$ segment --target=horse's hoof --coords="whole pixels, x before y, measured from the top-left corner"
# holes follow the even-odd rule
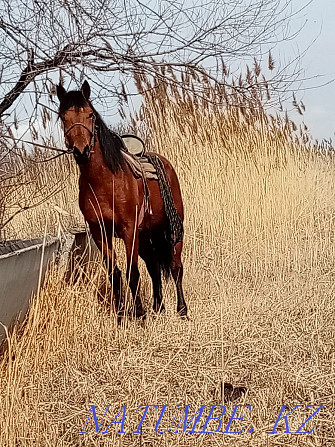
[[[180,317],[180,318],[185,320],[189,320],[189,318],[187,314],[187,308],[185,307],[181,308],[183,309],[178,310],[178,314]]]
[[[147,313],[146,312],[142,312],[144,313],[140,316],[136,315],[136,320],[142,328],[145,328],[146,324]]]
[[[153,306],[153,310],[156,314],[165,312],[165,307],[163,303],[158,307],[159,308],[155,307],[155,305]]]
[[[121,324],[123,319],[127,316],[124,310],[117,312],[116,317],[117,315],[117,322],[120,327]]]
[[[145,310],[141,309],[135,312],[134,317],[138,320],[140,320],[145,321],[147,316],[147,312]]]

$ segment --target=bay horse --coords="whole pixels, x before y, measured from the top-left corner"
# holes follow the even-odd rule
[[[127,261],[127,279],[132,295],[133,301],[131,307],[133,314],[138,318],[145,318],[146,314],[140,296],[140,276],[138,266],[138,256],[142,258],[152,279],[153,291],[153,308],[156,313],[165,310],[162,301],[162,273],[167,277],[171,274],[175,282],[177,291],[177,311],[181,317],[187,318],[187,307],[184,297],[182,284],[183,268],[181,257],[183,245],[183,236],[173,244],[169,237],[170,225],[159,182],[155,180],[144,181],[135,177],[125,158],[122,140],[118,135],[110,130],[94,108],[90,100],[90,86],[85,80],[80,90],[67,92],[62,85],[57,85],[57,94],[59,101],[59,116],[62,121],[66,146],[73,153],[80,170],[79,189],[79,205],[95,242],[102,253],[108,268],[109,279],[113,287],[115,309],[119,320],[125,313],[125,303],[122,294],[122,285],[121,272],[117,265],[113,241],[114,236],[121,238],[125,245]],[[179,182],[175,171],[170,162],[162,156],[155,154],[167,179],[169,193],[182,226],[184,216],[183,205]],[[150,211],[140,215],[145,199],[145,184],[146,182]]]

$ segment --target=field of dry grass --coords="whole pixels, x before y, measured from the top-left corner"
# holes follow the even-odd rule
[[[35,300],[22,334],[12,333],[8,352],[0,363],[0,446],[7,446],[294,446],[331,446],[335,444],[334,412],[335,380],[334,324],[335,306],[333,298],[335,273],[334,218],[334,161],[332,157],[306,151],[302,145],[292,139],[283,122],[277,125],[261,116],[243,115],[237,109],[225,114],[169,92],[157,91],[155,97],[148,93],[141,118],[147,125],[149,145],[167,156],[174,164],[180,178],[186,211],[184,263],[185,267],[184,289],[190,312],[190,321],[181,321],[176,314],[176,300],[173,284],[168,283],[163,287],[167,313],[157,318],[150,314],[144,327],[133,321],[126,321],[118,328],[114,317],[100,308],[97,297],[100,266],[93,265],[86,283],[65,284],[63,266],[51,271],[47,282]],[[238,417],[244,412],[245,418],[232,424],[230,431],[238,431],[245,425],[243,434],[207,433],[183,433],[181,427],[171,426],[178,404],[189,405],[191,415],[202,405],[223,404],[220,389],[221,382],[247,387],[247,394],[235,402],[227,404],[221,432],[226,428],[235,404],[251,404],[251,410],[240,410]],[[43,232],[45,223],[41,216],[50,215],[48,222],[75,222],[80,216],[76,206],[76,176],[73,168],[66,190],[30,212],[40,216],[35,231]],[[322,411],[301,431],[315,430],[309,434],[286,434],[283,420],[275,433],[270,435],[282,404],[303,406],[288,418],[291,433],[296,431],[312,410],[303,410],[308,404],[323,405]],[[12,224],[11,231],[20,237],[31,234],[31,216],[22,214]],[[107,405],[112,403],[97,435],[91,414],[85,433],[81,435],[90,410],[90,404],[94,404],[100,421]],[[118,434],[121,424],[112,424],[107,433],[101,433],[115,417],[123,405],[127,405],[124,434]],[[158,404],[157,410],[149,409],[141,434],[134,434],[143,412],[135,413],[138,405]],[[147,307],[151,307],[151,285],[142,264],[142,294]],[[163,404],[168,406],[159,427],[160,433],[154,431]],[[201,431],[209,411],[208,407],[195,431]],[[55,218],[55,206],[70,213]],[[217,422],[208,424],[208,431],[216,431]],[[247,432],[252,425],[254,433]]]

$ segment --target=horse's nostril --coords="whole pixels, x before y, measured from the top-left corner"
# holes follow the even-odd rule
[[[78,148],[75,146],[73,146],[73,153],[76,159],[82,155]]]
[[[73,146],[73,152],[76,162],[81,165],[81,164],[85,164],[89,162],[90,156],[90,150],[88,145],[86,145],[85,148],[80,151],[76,146]]]
[[[72,148],[75,153],[79,154],[83,155],[88,153],[89,151],[89,145],[86,145],[81,151],[77,146],[73,146]]]

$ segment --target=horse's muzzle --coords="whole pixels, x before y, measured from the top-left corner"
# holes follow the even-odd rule
[[[78,165],[86,164],[90,161],[90,157],[91,155],[89,145],[86,145],[82,153],[77,147],[74,146],[73,149],[73,153],[76,161]]]

